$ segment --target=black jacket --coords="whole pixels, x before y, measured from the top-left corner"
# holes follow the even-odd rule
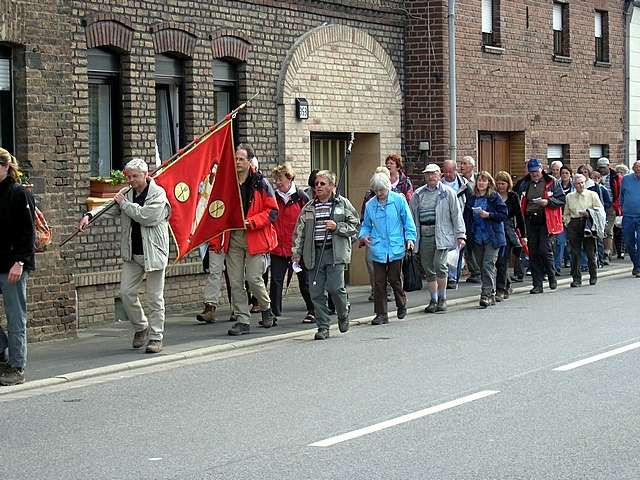
[[[24,270],[30,271],[35,269],[35,238],[34,219],[35,205],[32,195],[10,177],[8,177],[0,183],[0,227],[4,230],[0,238],[0,273],[8,273],[15,262],[20,261],[24,262]]]

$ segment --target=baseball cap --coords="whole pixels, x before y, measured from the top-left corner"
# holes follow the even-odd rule
[[[440,168],[437,164],[431,163],[432,164],[428,164],[422,172],[423,173],[436,172],[440,173],[441,172]]]
[[[609,159],[606,157],[600,157],[597,162],[597,166],[598,168],[603,167],[608,167],[610,163]]]
[[[537,171],[541,169],[541,164],[539,160],[535,158],[531,158],[527,163],[527,168],[528,172],[532,172]]]

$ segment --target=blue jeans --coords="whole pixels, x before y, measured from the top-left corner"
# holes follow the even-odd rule
[[[28,279],[28,272],[25,271],[18,282],[10,284],[8,280],[8,273],[0,274],[0,287],[2,292],[8,329],[6,334],[0,327],[0,352],[8,347],[9,353],[9,357],[8,362],[11,367],[24,369],[26,365],[27,353],[27,343],[26,334],[27,314],[26,291]]]
[[[563,231],[555,237],[556,246],[554,254],[554,265],[556,270],[560,270],[562,268],[567,244],[567,232],[566,228],[563,228]]]
[[[629,216],[625,215],[622,222],[623,235],[625,244],[630,257],[633,263],[633,271],[640,271],[640,217]]]

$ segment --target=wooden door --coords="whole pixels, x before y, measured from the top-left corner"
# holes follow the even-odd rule
[[[508,133],[488,132],[479,133],[479,151],[477,171],[487,170],[494,178],[496,173],[502,170],[509,171],[510,165],[510,136]]]

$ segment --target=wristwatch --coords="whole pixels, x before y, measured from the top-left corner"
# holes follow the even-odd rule
[[[24,266],[24,261],[19,261],[17,262],[20,266]]]

